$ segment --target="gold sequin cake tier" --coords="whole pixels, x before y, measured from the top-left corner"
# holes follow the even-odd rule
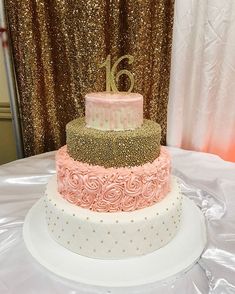
[[[145,120],[142,126],[134,130],[126,131],[103,131],[85,127],[85,118],[80,118],[72,121],[67,124],[66,128],[68,153],[74,160],[100,166],[109,167],[126,167],[143,165],[148,162],[152,162],[159,156],[160,150],[161,128],[156,122],[149,120]]]

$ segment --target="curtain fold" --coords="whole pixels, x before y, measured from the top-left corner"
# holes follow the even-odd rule
[[[85,0],[72,1],[18,0],[5,0],[9,30],[11,38],[19,92],[19,102],[23,132],[25,151],[26,156],[56,149],[65,144],[65,125],[71,120],[84,114],[84,96],[89,91],[105,91],[105,70],[97,68],[105,59],[107,55],[111,54],[113,62],[122,55],[127,54],[133,55],[135,59],[134,64],[128,67],[125,63],[122,65],[133,72],[135,77],[135,84],[134,91],[144,95],[144,113],[146,118],[151,118],[162,125],[162,143],[165,144],[170,64],[173,16],[173,0],[151,0],[139,1],[117,0],[112,1],[104,0],[85,1]],[[125,90],[128,86],[128,79],[122,78],[119,84],[119,90]]]
[[[199,0],[195,1],[181,0],[177,0],[175,4],[172,57],[171,76],[168,111],[168,119],[167,144],[187,149],[218,154],[221,158],[231,161],[235,161],[235,41],[235,2],[226,0]]]

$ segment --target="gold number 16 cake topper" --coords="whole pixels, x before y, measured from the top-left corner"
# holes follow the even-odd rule
[[[130,64],[133,63],[134,59],[135,58],[131,55],[124,55],[119,58],[114,64],[111,68],[111,57],[112,56],[108,55],[105,61],[105,62],[100,65],[100,68],[105,67],[106,67],[106,91],[111,92],[109,91],[118,92],[117,85],[116,87],[116,82],[118,83],[120,76],[124,74],[128,76],[130,80],[131,85],[127,92],[130,93],[132,90],[134,86],[134,78],[133,74],[129,71],[125,69],[123,70],[121,70],[116,73],[116,70],[119,63],[124,59],[128,59],[128,63]],[[115,72],[116,74],[116,79],[115,76]]]

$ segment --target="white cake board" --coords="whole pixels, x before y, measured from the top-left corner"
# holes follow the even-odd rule
[[[204,218],[201,212],[192,200],[184,197],[182,219],[178,233],[170,243],[154,252],[144,256],[120,260],[105,260],[93,259],[76,254],[56,243],[50,236],[47,230],[43,207],[43,200],[41,199],[31,208],[26,217],[23,229],[23,237],[26,245],[30,253],[39,263],[52,272],[60,276],[77,282],[94,286],[113,287],[125,287],[138,286],[152,283],[163,280],[187,270],[198,260],[204,248],[206,241],[206,232]]]

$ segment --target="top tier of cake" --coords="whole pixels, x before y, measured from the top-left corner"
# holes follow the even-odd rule
[[[120,92],[116,93],[106,92],[99,92],[97,93],[90,93],[85,96],[85,105],[86,127],[106,131],[118,131],[133,130],[139,127],[143,124],[143,95],[135,93]]]

